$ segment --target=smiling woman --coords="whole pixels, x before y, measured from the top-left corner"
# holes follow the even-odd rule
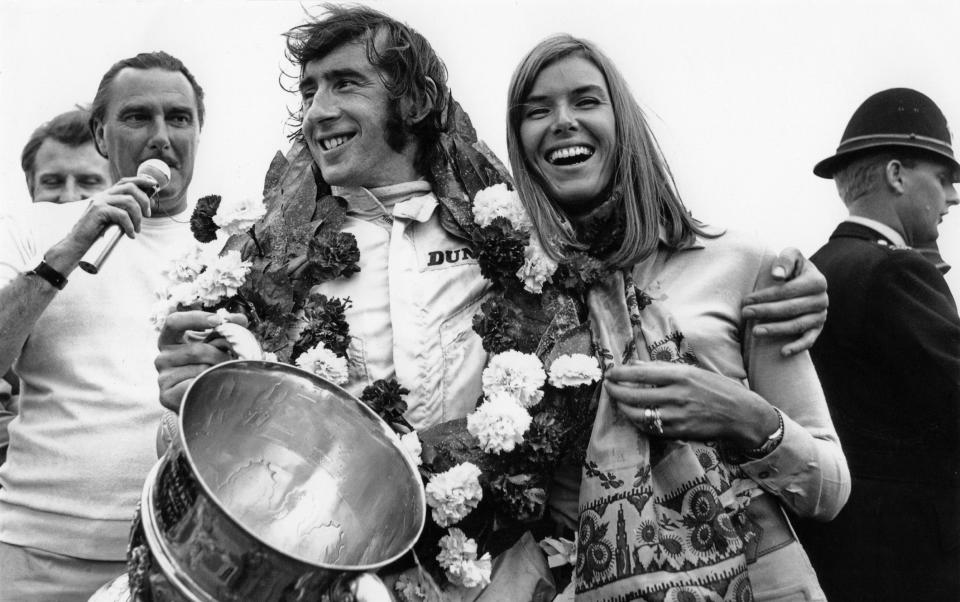
[[[524,103],[524,113],[520,128],[520,135],[526,156],[531,158],[534,167],[546,184],[551,196],[567,213],[578,214],[594,208],[609,194],[608,185],[613,181],[616,141],[616,121],[603,75],[591,62],[581,57],[572,57],[568,60],[547,66],[536,79]]]
[[[607,261],[612,265],[628,265],[650,254],[658,243],[661,225],[668,243],[677,245],[694,235],[707,235],[701,225],[689,215],[678,195],[673,179],[640,107],[622,75],[610,60],[589,44],[563,35],[546,39],[518,66],[508,93],[508,119],[507,142],[517,188],[540,231],[546,251],[555,258],[562,256],[564,248],[581,247],[566,219],[595,209],[615,195],[624,202],[619,203],[627,217],[621,225],[625,231]],[[661,223],[641,216],[660,216]]]
[[[547,250],[562,262],[584,252],[600,266],[587,284],[585,329],[605,363],[604,379],[584,464],[559,470],[549,501],[555,518],[578,531],[576,592],[598,600],[650,597],[710,599],[720,590],[732,599],[780,599],[789,592],[803,592],[807,600],[826,600],[801,546],[793,536],[781,506],[798,515],[827,520],[839,513],[849,494],[849,473],[813,367],[806,353],[786,359],[775,351],[780,343],[757,340],[740,309],[746,295],[771,283],[772,254],[748,238],[735,233],[712,233],[687,213],[646,120],[616,67],[592,42],[559,34],[540,43],[522,59],[509,88],[508,145],[518,191]]]

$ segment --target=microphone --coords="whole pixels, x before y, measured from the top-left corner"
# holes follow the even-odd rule
[[[102,266],[124,234],[122,229],[115,224],[110,224],[84,255],[79,263],[79,267],[89,273],[98,274]],[[171,178],[171,173],[167,164],[160,159],[147,159],[139,165],[137,171],[137,176],[149,176],[157,182],[156,186],[144,190],[152,200],[153,196],[161,189],[168,185]]]

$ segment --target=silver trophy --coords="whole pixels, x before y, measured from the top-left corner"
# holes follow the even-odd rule
[[[147,479],[130,539],[128,599],[158,602],[329,600],[351,599],[352,582],[400,558],[412,548],[425,524],[425,492],[416,467],[401,447],[397,435],[362,402],[326,380],[289,365],[263,361],[236,360],[213,367],[199,376],[186,392],[179,417],[179,434]]]

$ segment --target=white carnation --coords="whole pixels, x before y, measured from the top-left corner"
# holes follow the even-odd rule
[[[172,298],[164,294],[158,294],[158,299],[151,308],[151,321],[155,329],[159,331],[163,328],[166,317],[177,310],[177,303],[172,300]]]
[[[532,223],[517,193],[508,189],[506,184],[498,184],[479,190],[475,196],[472,208],[474,220],[480,227],[489,226],[496,217],[504,217],[510,222],[514,229],[524,232],[530,232],[532,228]]]
[[[297,357],[296,366],[313,373],[338,385],[342,385],[346,383],[349,377],[348,367],[346,359],[338,356],[321,343],[304,352]]]
[[[557,262],[547,255],[537,234],[531,233],[529,242],[524,251],[525,258],[524,263],[515,275],[524,283],[524,289],[531,293],[540,294],[545,283],[550,281],[558,266]]]
[[[267,212],[262,200],[242,199],[232,201],[222,200],[212,220],[222,231],[225,235],[229,236],[246,232]]]
[[[168,268],[163,272],[172,283],[191,282],[203,271],[210,257],[207,247],[200,244],[196,244],[185,253],[173,260]]]
[[[523,436],[530,426],[532,419],[526,409],[521,406],[508,394],[501,393],[491,397],[474,412],[467,417],[467,430],[478,439],[481,447],[485,452],[498,454],[502,451],[512,451],[516,445],[523,441]]]
[[[165,289],[157,293],[158,300],[151,310],[151,319],[157,329],[162,328],[166,316],[182,307],[198,305],[215,305],[224,299],[233,296],[244,282],[253,264],[242,260],[239,251],[230,251],[219,257],[213,245],[196,245],[173,261],[164,272],[169,281]]]
[[[401,574],[394,585],[394,590],[401,602],[421,602],[427,600],[426,590],[417,578],[415,573],[411,576],[410,572],[406,572]]]
[[[556,387],[573,387],[593,383],[602,377],[600,366],[595,358],[584,354],[567,354],[559,357],[550,365],[549,378],[550,384]]]
[[[412,432],[402,435],[400,438],[401,447],[414,463],[416,466],[420,466],[422,463],[421,453],[422,455],[422,444],[416,431],[410,431]]]
[[[464,532],[458,528],[450,528],[447,535],[441,537],[439,542],[440,552],[437,557],[438,563],[445,569],[465,559],[475,559],[477,552],[477,542],[471,538],[468,538]]]
[[[466,588],[485,587],[491,583],[492,563],[489,552],[480,558],[475,560],[468,560],[461,563],[458,571],[454,568],[447,571],[447,577],[453,583],[458,583]]]
[[[539,403],[543,396],[542,387],[546,379],[546,374],[540,361],[535,355],[522,353],[515,350],[510,350],[493,356],[482,374],[483,391],[489,399],[500,393],[506,393],[514,397],[522,407],[528,408]]]
[[[177,310],[181,302],[190,303],[195,298],[192,283],[188,282],[171,283],[167,289],[157,293],[157,300],[151,308],[150,317],[151,322],[156,330],[161,330],[165,324],[166,317]]]
[[[239,251],[234,250],[225,253],[209,263],[204,271],[198,275],[194,282],[196,299],[205,305],[213,305],[226,298],[233,296],[243,284],[252,266],[251,262],[243,261]]]
[[[194,281],[188,281],[184,282],[178,282],[173,284],[167,289],[165,299],[175,307],[178,305],[182,305],[186,306],[194,304],[198,298]]]
[[[448,534],[441,538],[439,545],[441,550],[437,557],[438,562],[445,570],[447,578],[452,584],[468,588],[489,585],[492,566],[489,554],[484,554],[483,558],[477,559],[477,545],[475,540],[467,537],[461,529],[453,528],[448,530]]]
[[[432,515],[436,523],[442,527],[446,527],[461,520],[476,508],[482,497],[482,489],[479,482],[480,469],[469,461],[457,465],[446,471],[433,476],[426,486],[426,502],[432,509]]]

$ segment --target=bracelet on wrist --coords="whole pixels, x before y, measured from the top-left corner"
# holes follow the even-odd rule
[[[746,450],[742,450],[740,454],[751,460],[759,459],[767,455],[776,449],[782,441],[784,433],[784,420],[782,412],[778,408],[774,407],[778,417],[778,428],[758,447]]]
[[[65,276],[42,260],[35,268],[25,273],[28,276],[36,276],[46,281],[52,286],[58,290],[63,290],[68,281]]]

